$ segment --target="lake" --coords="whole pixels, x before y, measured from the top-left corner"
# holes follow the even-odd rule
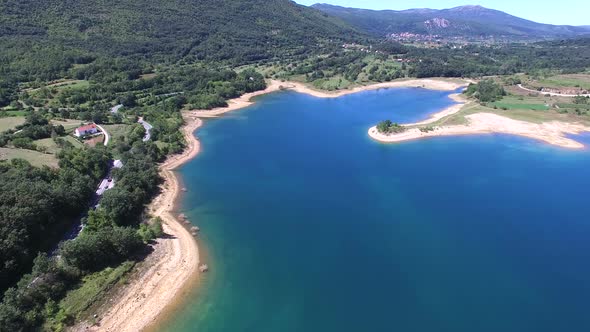
[[[254,332],[287,331],[491,331],[590,331],[590,196],[590,153],[558,148],[520,137],[498,135],[443,137],[389,145],[370,140],[366,130],[385,118],[402,123],[421,120],[453,103],[445,92],[412,88],[369,91],[333,99],[321,99],[293,92],[281,92],[259,97],[255,105],[209,121],[196,133],[202,144],[201,154],[178,170],[188,191],[180,203],[180,211],[202,229],[198,243],[211,269],[186,305],[163,328],[169,331],[250,331]],[[590,134],[580,138],[590,145]]]

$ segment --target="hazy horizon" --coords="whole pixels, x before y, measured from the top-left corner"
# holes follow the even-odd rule
[[[479,5],[491,9],[499,10],[515,16],[540,23],[559,25],[573,25],[577,26],[590,25],[590,19],[587,14],[590,9],[590,5],[587,1],[581,0],[567,0],[561,1],[559,7],[551,6],[541,6],[537,3],[532,1],[493,0],[471,0],[467,1],[455,0],[413,0],[401,2],[392,2],[383,0],[295,0],[295,2],[305,5],[312,5],[316,3],[326,3],[339,6],[368,9],[381,10],[401,10],[419,8],[444,9],[467,5]]]

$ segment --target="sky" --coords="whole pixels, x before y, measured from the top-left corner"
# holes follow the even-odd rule
[[[400,10],[414,8],[426,8],[439,9],[450,8],[463,5],[480,5],[489,8],[504,11],[512,15],[542,23],[572,25],[590,25],[590,0],[561,0],[557,1],[541,0],[438,0],[366,0],[294,0],[298,3],[306,5],[311,5],[318,2],[349,7],[372,9],[387,9]]]

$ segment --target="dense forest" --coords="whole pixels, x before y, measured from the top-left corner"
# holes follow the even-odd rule
[[[83,0],[79,1],[37,0],[20,1],[9,0],[0,2],[0,37],[3,47],[0,53],[0,63],[4,68],[17,73],[20,81],[41,79],[46,80],[64,76],[68,68],[75,64],[87,64],[100,57],[133,59],[134,63],[167,64],[192,63],[198,60],[218,61],[235,65],[278,57],[285,58],[331,45],[333,40],[352,40],[363,36],[339,20],[329,17],[316,10],[301,6],[287,0],[244,0],[240,1],[224,0],[183,0],[161,1],[153,0],[121,1],[105,0],[97,1]]]

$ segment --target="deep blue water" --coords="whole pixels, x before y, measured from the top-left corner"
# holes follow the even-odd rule
[[[366,135],[369,127],[386,118],[400,122],[419,120],[451,104],[447,93],[415,89],[400,89],[365,92],[336,99],[320,99],[287,91],[261,97],[256,105],[209,122],[196,133],[202,143],[202,153],[180,170],[189,192],[184,196],[181,210],[202,230],[199,243],[211,270],[194,296],[166,327],[170,331],[270,331],[451,331],[455,332],[590,331],[590,152],[565,150],[520,137],[497,135],[437,138],[392,145],[376,143]],[[580,138],[590,145],[590,135]]]

